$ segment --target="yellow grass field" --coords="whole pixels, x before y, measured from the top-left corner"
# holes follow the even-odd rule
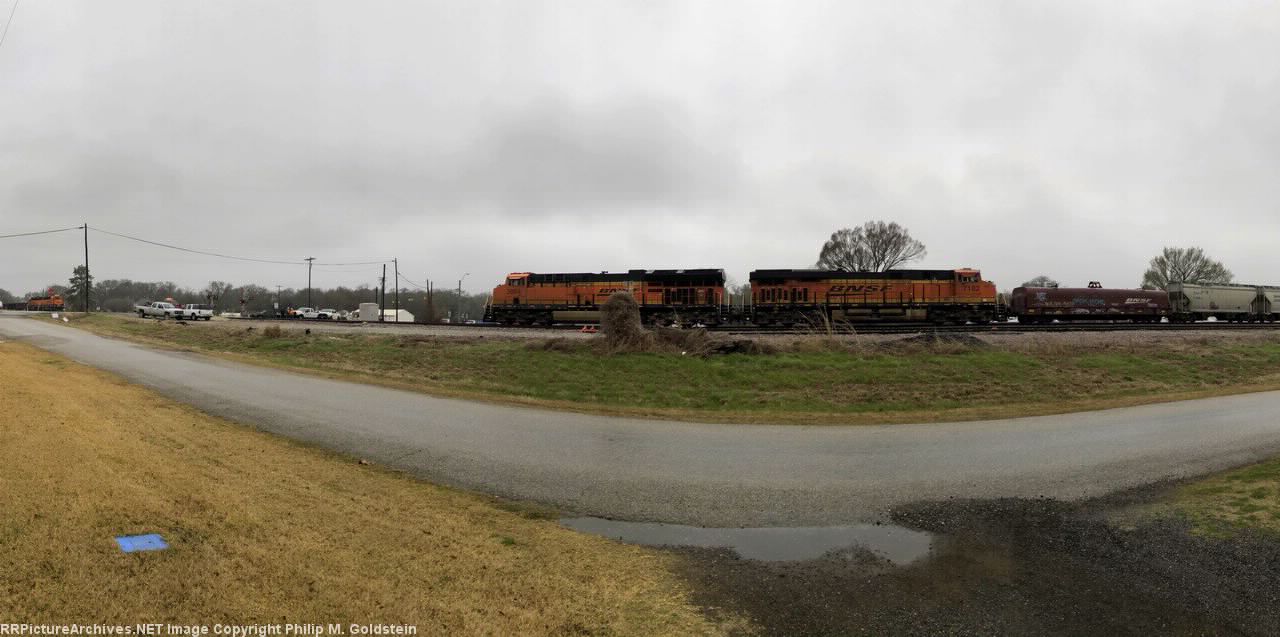
[[[573,532],[485,497],[436,486],[215,419],[115,377],[11,340],[0,346],[0,622],[245,624],[298,622],[418,625],[421,634],[716,634],[725,630],[690,605],[684,586],[673,574],[676,557]],[[172,547],[166,551],[124,554],[115,545],[113,536],[160,532]]]

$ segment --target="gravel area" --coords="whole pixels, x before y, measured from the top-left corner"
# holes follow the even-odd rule
[[[941,541],[933,557],[900,569],[862,551],[834,551],[820,559],[803,562],[764,562],[741,559],[725,550],[676,550],[687,557],[685,572],[698,602],[709,608],[743,612],[760,624],[766,634],[1037,634],[1070,635],[1093,634],[1223,634],[1280,635],[1280,537],[1247,533],[1229,539],[1196,536],[1179,518],[1152,516],[1142,521],[1118,523],[1110,513],[1154,500],[1161,489],[1148,488],[1109,498],[1074,504],[1047,499],[961,500],[916,504],[893,511],[893,522],[939,534]]]
[[[594,335],[568,329],[519,328],[487,327],[459,325],[458,326],[414,323],[361,323],[334,321],[289,321],[238,319],[223,319],[219,317],[202,325],[215,325],[254,326],[257,330],[269,325],[275,325],[286,331],[299,331],[310,329],[314,332],[375,334],[473,338],[479,336],[502,338],[588,338]],[[136,320],[153,320],[134,318]]]

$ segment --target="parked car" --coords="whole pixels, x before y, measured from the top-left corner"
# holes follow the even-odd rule
[[[190,320],[211,320],[213,316],[213,310],[211,306],[203,304],[185,304],[178,307],[180,313],[180,317]]]
[[[337,318],[338,314],[337,310],[331,308],[327,308],[318,310],[317,314],[317,318],[327,320]]]
[[[161,302],[152,302],[145,305],[139,305],[135,306],[135,310],[140,317],[148,317],[160,319],[167,318],[181,318],[182,314],[182,310],[178,308],[172,303],[160,301]]]

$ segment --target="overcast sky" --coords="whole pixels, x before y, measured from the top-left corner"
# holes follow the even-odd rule
[[[485,290],[510,271],[582,271],[721,266],[739,282],[754,268],[810,267],[831,231],[875,219],[898,221],[929,248],[922,267],[978,267],[1004,289],[1042,272],[1070,284],[1136,285],[1148,259],[1164,245],[1201,245],[1247,282],[1280,284],[1280,9],[1276,2],[957,1],[891,2],[677,1],[219,2],[21,0],[0,53],[0,234],[87,224],[191,248],[270,259],[344,262],[398,257],[406,277],[453,286],[464,272],[468,290]],[[200,287],[211,279],[303,287],[306,267],[233,262],[90,234],[90,261],[95,277],[167,280]],[[69,233],[0,241],[0,287],[22,294],[65,279],[81,258],[81,236]],[[374,283],[378,266],[316,267],[316,285]],[[13,0],[0,0],[3,21]]]

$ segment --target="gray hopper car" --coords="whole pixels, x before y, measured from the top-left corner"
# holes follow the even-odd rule
[[[1173,319],[1179,321],[1207,320],[1212,317],[1220,321],[1236,322],[1280,321],[1280,288],[1268,286],[1238,285],[1231,284],[1205,285],[1171,283],[1168,287]]]

